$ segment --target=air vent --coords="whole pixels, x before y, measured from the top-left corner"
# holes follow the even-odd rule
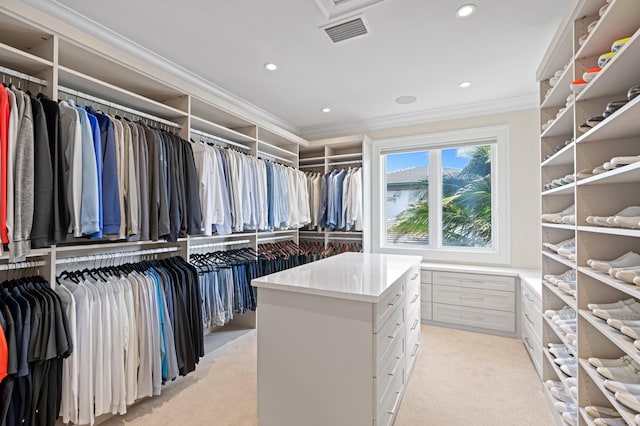
[[[368,34],[368,30],[362,17],[358,17],[356,18],[350,18],[349,20],[341,22],[337,24],[331,24],[323,28],[334,43],[335,43],[350,39]]]

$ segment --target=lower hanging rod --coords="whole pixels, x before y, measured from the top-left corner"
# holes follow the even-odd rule
[[[47,262],[43,261],[28,261],[24,262],[10,263],[0,265],[0,271],[14,270],[21,269],[26,269],[45,266]]]
[[[247,244],[251,243],[251,240],[238,240],[236,241],[230,241],[220,242],[201,244],[194,245],[189,247],[190,250],[193,249],[211,248],[218,247],[223,247],[235,245]]]

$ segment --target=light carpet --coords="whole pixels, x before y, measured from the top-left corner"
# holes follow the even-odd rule
[[[461,426],[471,425],[514,426],[553,426],[554,421],[543,394],[542,385],[520,340],[444,328],[422,325],[421,334],[422,346],[395,422],[395,426]],[[150,398],[131,407],[126,415],[109,419],[103,425],[181,425],[234,426],[257,425],[256,370],[257,357],[256,338],[214,360],[205,358],[195,372],[167,386],[159,397]]]

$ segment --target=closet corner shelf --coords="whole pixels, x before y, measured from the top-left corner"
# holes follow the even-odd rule
[[[640,183],[640,162],[636,162],[628,165],[611,170],[610,171],[595,175],[585,179],[579,180],[577,183],[578,186],[589,185],[614,184],[629,183]]]
[[[568,389],[567,379],[569,378],[560,368],[554,361],[555,357],[550,353],[548,348],[544,348],[543,351],[546,357],[552,368],[564,386]],[[573,396],[570,397],[573,399]],[[569,349],[571,348],[566,348]]]
[[[560,299],[570,307],[575,310],[577,309],[577,303],[576,299],[565,293],[557,287],[543,279],[544,286],[557,297]]]
[[[603,68],[576,97],[576,101],[584,101],[614,94],[626,93],[631,86],[638,84],[637,65],[640,61],[640,29],[636,28],[634,34],[628,34],[631,38],[611,59]],[[610,51],[610,47],[599,54]],[[616,40],[612,38],[611,43]],[[594,62],[593,66],[598,66]]]
[[[545,316],[544,318],[546,323],[551,329],[562,343],[566,346],[567,350],[575,357],[577,357],[576,351],[573,348],[569,343],[565,337],[550,319]],[[557,365],[553,361],[554,356],[550,354],[547,348],[545,348],[545,351],[548,355],[551,362],[554,366]],[[559,366],[557,371],[560,372]],[[565,373],[560,373],[561,376]]]
[[[237,131],[226,127],[196,116],[191,115],[191,127],[197,130],[227,139],[236,142],[244,143],[257,141],[256,139]]]
[[[604,380],[596,370],[596,368],[590,365],[588,361],[584,359],[579,359],[579,364],[586,372],[602,393],[609,401],[614,408],[619,412],[624,420],[630,425],[635,425],[635,420],[634,418],[636,413],[632,410],[623,405],[616,400],[613,393],[606,389],[604,385]]]
[[[572,80],[573,70],[573,60],[565,70],[552,90],[541,104],[540,108],[560,107],[565,106],[568,96],[572,93],[570,89],[570,84]]]
[[[610,50],[613,41],[624,37],[631,36],[638,27],[633,25],[634,20],[629,18],[630,15],[640,19],[640,3],[633,1],[613,1],[607,8],[603,15],[584,43],[576,53],[575,58],[580,59],[599,55]]]
[[[542,192],[541,195],[545,196],[548,195],[561,195],[570,194],[574,192],[575,188],[575,182],[571,182],[573,183],[568,184],[548,190]]]
[[[543,252],[543,255],[555,261],[565,265],[571,268],[576,268],[576,263],[555,253],[543,249],[542,254]]]
[[[635,284],[630,284],[617,279],[612,277],[608,274],[603,272],[596,271],[591,268],[583,266],[578,267],[579,272],[584,274],[601,282],[604,284],[623,292],[624,292],[635,298],[640,299],[640,286],[636,286]]]
[[[575,230],[575,225],[567,224],[563,224],[549,223],[543,222],[541,225],[542,227],[547,228],[563,229],[568,230]]]
[[[551,166],[556,166],[573,164],[574,159],[573,153],[573,149],[575,146],[575,142],[572,143],[564,147],[559,151],[552,156],[542,162],[541,165],[542,167]]]
[[[187,117],[187,113],[152,99],[146,98],[140,95],[118,87],[111,84],[60,65],[59,67],[59,81],[62,86],[107,100],[147,113],[170,120]]]
[[[636,229],[620,228],[607,227],[589,226],[578,226],[577,230],[581,232],[586,232],[603,234],[623,236],[630,237],[640,237],[640,230]]]
[[[5,67],[13,69],[17,71],[36,76],[43,71],[49,68],[53,67],[53,62],[15,48],[0,42],[0,64]]]
[[[551,124],[541,135],[542,138],[548,137],[557,136],[569,135],[573,133],[573,111],[575,107],[575,102],[571,104],[558,116],[555,119]]]
[[[550,393],[546,386],[543,386],[543,392],[544,394],[553,417],[556,425],[562,425],[562,426],[566,425],[566,424],[554,406],[554,402],[557,401]]]
[[[636,138],[640,132],[640,122],[637,117],[640,115],[640,95],[629,102],[605,120],[576,139],[578,143],[597,142],[601,141],[605,142],[612,139]]]
[[[640,351],[633,345],[633,340],[610,326],[603,320],[596,317],[588,310],[580,310],[578,315],[588,322],[615,345],[632,357],[635,362],[640,362]]]

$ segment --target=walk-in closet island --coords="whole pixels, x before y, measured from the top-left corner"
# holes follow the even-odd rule
[[[393,422],[419,346],[420,290],[419,270],[421,257],[364,253],[346,253],[252,280],[259,292],[258,325],[258,417],[260,425],[387,425]]]

